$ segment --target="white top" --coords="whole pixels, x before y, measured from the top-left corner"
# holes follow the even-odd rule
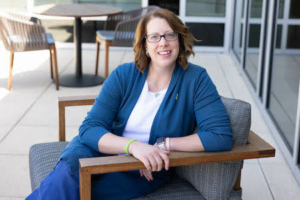
[[[153,121],[158,110],[163,100],[166,93],[167,89],[165,89],[159,92],[150,92],[148,86],[147,82],[146,80],[143,89],[137,102],[133,110],[130,115],[126,125],[123,133],[123,137],[134,139],[136,139],[141,142],[149,144],[148,143],[151,129]]]

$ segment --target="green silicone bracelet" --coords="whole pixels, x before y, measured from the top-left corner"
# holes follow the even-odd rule
[[[138,141],[135,139],[131,139],[126,145],[125,149],[125,153],[129,155],[131,154],[128,152],[129,145],[134,141]]]

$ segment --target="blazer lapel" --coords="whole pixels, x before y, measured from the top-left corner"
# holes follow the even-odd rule
[[[152,125],[150,133],[149,144],[154,144],[156,141],[157,137],[157,133],[159,129],[158,124],[159,126],[160,116],[163,111],[165,106],[168,106],[168,103],[175,103],[175,99],[177,94],[179,94],[175,91],[177,91],[179,87],[175,87],[180,84],[181,76],[182,76],[184,72],[183,68],[178,65],[178,63],[176,63],[176,66],[173,72],[171,80],[165,96],[157,112]],[[174,98],[174,101],[171,100]]]

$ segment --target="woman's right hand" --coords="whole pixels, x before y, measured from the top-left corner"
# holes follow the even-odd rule
[[[165,169],[168,170],[169,168],[169,162],[168,151],[160,150],[157,146],[146,144],[143,143],[138,141],[135,141],[130,144],[129,149],[128,149],[130,154],[131,154],[136,158],[140,160],[145,166],[147,170],[152,171],[161,171],[161,170],[163,166],[163,162],[165,165]]]

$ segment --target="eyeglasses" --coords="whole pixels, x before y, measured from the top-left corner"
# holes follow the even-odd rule
[[[150,34],[145,36],[145,37],[149,43],[156,43],[160,41],[163,36],[166,39],[164,40],[171,41],[177,40],[178,36],[178,33],[174,32],[168,32],[163,35],[155,34]]]

